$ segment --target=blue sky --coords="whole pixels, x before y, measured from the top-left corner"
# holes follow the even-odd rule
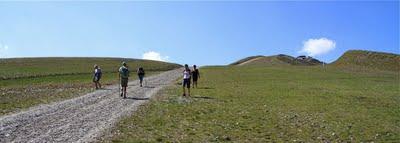
[[[296,56],[305,54],[312,55],[326,62],[332,62],[348,49],[361,49],[395,53],[399,54],[399,1],[390,2],[0,2],[0,58],[11,57],[52,57],[59,56],[98,57],[155,58],[183,64],[213,65],[228,64],[244,57],[255,55],[263,55],[286,54]]]

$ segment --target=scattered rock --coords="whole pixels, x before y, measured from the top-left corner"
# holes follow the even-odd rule
[[[147,100],[136,100],[133,98],[123,99],[118,96],[118,85],[107,87],[111,90],[98,90],[76,98],[45,105],[40,105],[18,113],[4,116],[0,120],[0,128],[2,129],[0,135],[0,142],[86,142],[94,142],[102,137],[102,134],[116,124],[121,117],[129,115]],[[155,88],[142,88],[131,85],[128,89],[128,97],[148,98],[156,94],[158,90],[172,82],[180,76],[180,69],[169,71],[151,77],[147,77],[148,84],[153,84],[158,86]],[[32,89],[24,89],[28,91]]]

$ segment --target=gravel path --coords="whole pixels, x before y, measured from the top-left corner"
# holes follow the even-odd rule
[[[118,94],[118,85],[107,87],[103,90],[98,90],[80,97],[46,105],[42,105],[34,107],[22,112],[10,115],[0,117],[0,142],[92,142],[97,140],[108,130],[115,125],[121,117],[129,115],[136,110],[138,106],[144,103],[153,95],[163,87],[179,78],[181,69],[177,69],[146,78],[146,87],[138,87],[138,81],[130,81],[128,88],[128,99],[122,99]]]

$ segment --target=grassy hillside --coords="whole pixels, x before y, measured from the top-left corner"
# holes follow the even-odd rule
[[[122,61],[126,61],[131,71],[135,72],[137,67],[143,66],[147,73],[149,75],[180,67],[180,65],[169,63],[155,61],[131,59],[109,58],[18,58],[14,59],[0,59],[0,115],[21,110],[35,105],[57,101],[82,95],[93,90],[92,75],[94,64],[98,64],[101,68],[103,72],[103,76],[101,82],[105,88],[108,85],[117,83],[118,80],[117,71]],[[135,79],[136,77],[133,72],[131,79]]]
[[[347,68],[358,69],[356,68],[374,69],[378,70],[395,71],[400,72],[400,55],[396,54],[377,52],[370,51],[356,50],[352,50],[346,52],[337,60],[331,64],[330,65]]]
[[[0,59],[0,75],[1,79],[11,79],[27,77],[33,77],[55,75],[81,74],[90,73],[92,72],[94,64],[98,64],[102,69],[103,72],[113,72],[117,71],[122,61],[126,61],[131,69],[136,69],[140,66],[142,66],[149,71],[159,71],[171,69],[179,67],[181,65],[155,61],[134,59],[112,58],[11,58],[9,59]]]
[[[200,89],[194,89],[192,98],[181,98],[181,85],[176,84],[165,90],[148,104],[140,109],[138,113],[121,121],[114,131],[115,135],[112,141],[119,142],[219,142],[227,141],[238,142],[398,142],[400,138],[400,91],[399,87],[400,79],[399,73],[354,72],[344,71],[335,68],[323,69],[319,67],[305,66],[293,67],[229,67],[211,67],[199,69],[203,76],[199,82]]]
[[[292,65],[319,65],[323,63],[318,60],[310,57],[303,59],[298,59],[288,55],[280,54],[279,55],[269,56],[254,56],[245,58],[231,64],[229,65],[238,66],[273,66]]]
[[[231,65],[238,65],[251,60],[262,57],[266,57],[264,56],[259,55],[257,56],[253,56],[247,57],[243,59],[242,59],[230,64]]]

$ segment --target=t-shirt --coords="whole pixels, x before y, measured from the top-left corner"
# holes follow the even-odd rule
[[[190,77],[191,71],[189,70],[184,70],[183,73],[183,79],[190,79]]]
[[[144,68],[139,68],[137,72],[138,76],[144,76],[145,74],[144,70],[142,69]]]
[[[96,77],[101,77],[101,75],[102,73],[100,68],[96,68],[98,69],[95,69],[94,74]]]
[[[119,69],[119,73],[122,79],[123,78],[128,78],[129,76],[129,69],[126,67],[125,66],[121,66]]]
[[[199,73],[198,69],[195,69],[192,73],[193,78],[198,78],[199,74]]]

